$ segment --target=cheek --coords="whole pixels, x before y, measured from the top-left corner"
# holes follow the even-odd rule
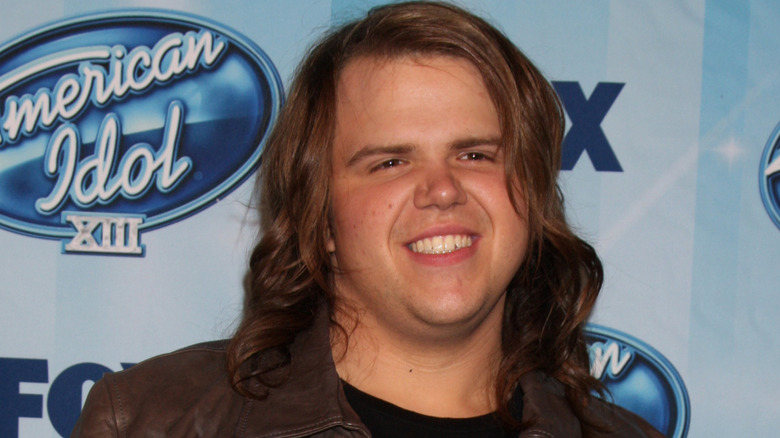
[[[393,251],[393,243],[398,237],[399,230],[403,228],[399,224],[404,208],[409,205],[410,194],[413,188],[408,179],[396,178],[391,181],[371,185],[351,184],[347,181],[342,185],[336,185],[333,192],[332,205],[333,232],[337,245],[337,251],[342,253],[340,257],[353,260],[351,264],[362,262],[358,258],[366,259],[387,256],[388,251]]]
[[[366,243],[365,241],[370,234],[369,230],[372,214],[363,208],[354,208],[358,203],[350,203],[352,204],[341,205],[340,208],[334,209],[333,220],[333,231],[338,252],[340,252],[345,255],[346,252],[353,253],[360,250]]]
[[[372,188],[358,187],[352,187],[348,190],[342,190],[338,197],[338,202],[334,202],[333,213],[338,226],[343,233],[360,234],[379,230],[393,215],[393,211],[397,206],[397,192],[381,186]]]
[[[507,243],[504,251],[515,258],[524,258],[529,238],[528,215],[524,197],[520,192],[515,191],[514,198],[519,208],[516,210],[503,181],[498,179],[492,182],[489,190],[490,196],[488,200],[490,212],[497,232],[502,236],[502,240]]]

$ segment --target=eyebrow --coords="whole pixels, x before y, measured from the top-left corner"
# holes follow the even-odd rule
[[[410,144],[400,144],[398,145],[390,145],[386,146],[376,145],[366,145],[359,150],[348,159],[346,165],[348,167],[352,166],[370,157],[386,155],[405,155],[411,153],[416,147]],[[497,137],[490,137],[486,138],[476,137],[471,137],[463,139],[457,140],[450,144],[450,149],[455,150],[461,150],[470,148],[481,145],[488,145],[500,147],[502,143],[501,139]]]
[[[404,155],[414,151],[414,146],[406,144],[401,144],[399,145],[380,146],[378,145],[367,145],[363,147],[350,157],[346,163],[347,167],[352,166],[361,161],[373,156],[390,155]]]
[[[500,147],[503,143],[500,137],[495,137],[483,138],[477,137],[473,137],[453,142],[450,147],[455,150],[460,150],[482,145],[488,145]]]

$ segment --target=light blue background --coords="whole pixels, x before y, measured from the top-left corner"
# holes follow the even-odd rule
[[[780,363],[780,293],[780,230],[772,223],[760,200],[758,163],[765,145],[780,117],[780,5],[772,1],[473,1],[460,2],[502,28],[552,80],[579,81],[587,97],[599,81],[626,84],[601,125],[624,170],[619,173],[596,172],[586,154],[561,178],[572,223],[597,247],[606,267],[606,286],[592,321],[639,337],[664,354],[679,370],[689,390],[692,412],[689,437],[736,436],[771,437],[780,429],[780,378],[775,370]],[[96,362],[112,368],[199,341],[229,336],[241,311],[241,279],[256,228],[254,215],[246,208],[252,192],[249,182],[212,207],[181,222],[143,234],[145,259],[60,255],[60,242],[27,237],[0,230],[0,357],[48,359],[50,383],[64,368],[80,362]],[[163,7],[193,13],[229,26],[253,40],[270,56],[286,83],[304,50],[328,27],[381,2],[356,0],[244,1],[47,1],[5,7],[0,20],[0,42],[49,22],[96,11],[134,7]],[[20,437],[35,437],[55,435],[48,420],[44,403],[44,419],[20,419]],[[21,392],[47,395],[49,384],[24,383]]]

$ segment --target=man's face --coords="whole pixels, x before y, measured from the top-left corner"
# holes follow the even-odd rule
[[[362,321],[387,334],[409,336],[428,336],[475,330],[487,324],[500,331],[506,287],[525,257],[528,240],[527,219],[514,210],[506,189],[498,114],[476,69],[463,59],[436,56],[387,60],[360,58],[351,62],[341,74],[337,96],[337,123],[332,161],[332,237],[328,244],[340,273],[335,274],[336,294],[364,311]]]

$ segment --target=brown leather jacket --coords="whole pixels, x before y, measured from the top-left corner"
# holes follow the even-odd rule
[[[312,330],[302,333],[291,347],[290,378],[283,384],[271,390],[267,400],[248,399],[234,391],[228,382],[225,364],[225,341],[198,345],[147,360],[125,371],[106,375],[93,386],[71,436],[76,437],[267,437],[371,437],[370,433],[346,401],[332,358],[328,340],[327,318],[319,318]],[[534,426],[520,433],[520,437],[571,438],[581,437],[580,424],[568,406],[560,383],[541,374],[529,374],[520,380],[523,391],[523,421],[534,419]],[[597,401],[591,404],[590,412],[594,420],[611,425],[612,431],[599,436],[612,438],[633,437],[663,437],[637,416],[620,408]]]

